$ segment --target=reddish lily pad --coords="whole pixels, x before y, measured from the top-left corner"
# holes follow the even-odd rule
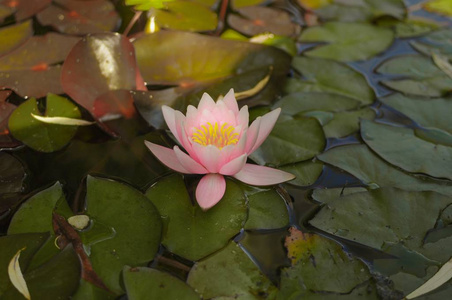
[[[0,91],[0,148],[12,148],[16,147],[22,143],[15,140],[9,135],[8,124],[8,120],[10,115],[16,108],[16,106],[10,103],[5,101],[11,94],[11,91]]]
[[[49,5],[53,0],[32,0],[34,1],[26,0],[1,0],[0,3],[2,5],[15,9],[15,17],[16,21],[21,21],[31,17]]]
[[[2,28],[0,30],[0,36],[2,36],[2,43],[0,43],[0,56],[1,56],[15,49],[24,43],[28,39],[32,36],[33,32],[32,23],[30,20],[25,22],[21,23]]]
[[[37,14],[37,19],[41,24],[46,26],[50,25],[57,29],[60,32],[69,34],[80,35],[114,30],[119,21],[119,17],[113,5],[110,1],[103,0],[87,1],[63,0],[55,0],[52,4],[42,11]]]
[[[233,14],[228,15],[228,22],[231,27],[240,32],[250,36],[269,32],[274,34],[286,36],[293,36],[297,30],[297,25],[291,22],[290,15],[284,11],[272,8],[256,6],[250,6],[237,9],[241,16]]]
[[[92,34],[85,37],[75,45],[69,54],[63,66],[61,80],[64,91],[80,104],[93,114],[93,104],[97,98],[110,91],[123,89],[130,90],[144,88],[143,82],[136,66],[134,51],[133,46],[126,37],[113,33]]]
[[[73,37],[69,37],[54,33],[49,33],[43,36],[34,36],[18,48],[8,54],[0,58],[0,87],[10,88],[21,96],[27,96],[42,97],[49,93],[62,94],[63,92],[60,81],[61,72],[60,63],[64,61],[71,48],[80,39]]]

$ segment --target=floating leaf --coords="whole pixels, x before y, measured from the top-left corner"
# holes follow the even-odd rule
[[[217,15],[204,5],[200,3],[188,1],[171,1],[164,4],[164,9],[156,10],[154,14],[157,25],[162,28],[168,28],[176,30],[201,31],[211,31],[216,29],[218,20],[217,19]]]
[[[442,14],[447,16],[452,17],[452,4],[450,1],[446,0],[428,0],[424,5],[425,9],[432,12]]]
[[[378,26],[389,28],[393,28],[395,32],[395,37],[400,38],[407,38],[420,36],[440,28],[440,24],[430,19],[411,16],[404,20],[388,19],[382,19],[377,22]]]
[[[418,98],[405,96],[397,93],[387,97],[381,98],[380,101],[387,105],[392,107],[407,116],[420,125],[424,127],[430,128],[432,127],[444,130],[452,134],[452,124],[450,121],[450,115],[448,112],[452,111],[452,98],[437,98],[433,99],[429,98]]]
[[[334,2],[333,0],[298,0],[298,3],[303,7],[306,9],[312,10],[319,9],[319,8],[327,6]]]
[[[0,3],[1,4],[15,9],[15,21],[21,21],[31,17],[49,5],[53,0],[35,0],[31,1],[27,0],[2,0]]]
[[[332,148],[317,157],[322,161],[328,163],[344,170],[355,176],[371,188],[386,187],[395,187],[411,191],[434,191],[446,195],[452,195],[452,185],[446,181],[433,180],[429,178],[412,176],[390,165],[376,155],[365,145],[349,145]]]
[[[63,125],[74,126],[88,126],[94,124],[96,123],[84,120],[71,118],[61,117],[45,117],[37,115],[36,115],[32,113],[31,116],[37,120],[44,123],[49,124]]]
[[[269,32],[277,35],[288,36],[293,36],[297,30],[296,24],[292,23],[291,20],[290,15],[285,11],[267,7],[257,6],[250,6],[237,9],[237,10],[240,15],[230,14],[229,13],[228,20],[229,25],[234,29],[244,34],[251,36]]]
[[[326,45],[320,45],[311,50],[307,50],[304,54],[308,56],[332,59],[343,61],[351,61],[368,59],[385,50],[393,43],[393,34],[391,30],[377,27],[369,24],[331,22],[320,26],[311,27],[303,31],[302,35],[300,36],[299,41],[304,42],[326,42]]]
[[[62,94],[63,92],[60,81],[61,71],[60,63],[64,61],[70,50],[79,39],[74,37],[69,37],[54,33],[50,33],[40,36],[34,36],[13,51],[4,56],[0,57],[0,87],[9,88],[13,90],[22,97],[31,96],[39,98],[44,96],[48,93]]]
[[[231,2],[233,8],[236,9],[249,6],[255,6],[261,4],[265,2],[267,3],[269,1],[263,0],[232,0],[232,4]],[[271,0],[270,0],[270,2],[274,2]]]
[[[288,250],[288,255],[292,262],[292,267],[283,269],[281,276],[281,284],[278,299],[300,299],[305,297],[309,297],[311,293],[333,293],[337,297],[341,294],[346,294],[350,293],[359,285],[370,279],[370,274],[365,265],[360,261],[347,255],[337,243],[318,235],[304,233],[292,227],[290,230],[291,234],[286,238],[285,245]]]
[[[135,268],[125,267],[123,273],[124,281],[128,299],[133,300],[138,300],[147,298],[158,299],[183,299],[189,300],[200,299],[199,295],[189,286],[185,283],[169,274],[155,269],[147,268]]]
[[[425,173],[434,177],[445,178],[452,179],[452,147],[434,144],[419,138],[415,134],[414,130],[409,128],[391,126],[368,121],[361,121],[361,135],[366,144],[381,157],[390,163],[403,169],[409,172],[420,173]]]
[[[449,92],[452,88],[452,78],[449,77],[428,58],[418,55],[412,55],[408,56],[399,56],[391,59],[383,63],[377,70],[378,73],[393,75],[398,75],[409,78],[405,79],[386,80],[382,81],[383,84],[395,90],[408,94],[423,96],[439,97]]]
[[[31,116],[40,114],[36,99],[31,98],[22,104],[11,114],[8,125],[11,133],[15,138],[21,141],[28,146],[38,151],[45,152],[52,152],[60,149],[68,143],[74,135],[77,129],[75,126],[66,126],[42,123]],[[49,117],[54,117],[54,116],[70,118],[80,118],[81,114],[77,107],[71,102],[65,98],[56,95],[48,94],[46,104],[46,111],[45,115]]]
[[[143,82],[140,77],[136,65],[133,46],[125,36],[113,33],[91,34],[85,37],[73,47],[66,60],[63,66],[61,80],[64,91],[82,106],[92,113],[95,100],[110,91],[125,89],[125,90],[142,89],[144,88]],[[97,66],[93,71],[92,66]]]
[[[20,161],[19,161],[13,156],[9,154],[4,152],[0,152],[0,194],[7,193],[14,193],[22,191],[22,187],[26,176],[24,168]]]
[[[83,2],[71,0],[55,0],[52,4],[42,11],[37,14],[37,18],[40,23],[45,26],[52,26],[62,33],[81,35],[92,33],[98,33],[107,31],[111,31],[118,25],[119,17],[112,3],[104,0],[88,1]]]
[[[363,104],[371,104],[375,98],[375,94],[363,75],[351,68],[343,64],[333,61],[316,58],[296,57],[293,60],[292,65],[296,70],[302,74],[304,80],[296,79],[289,81],[285,88],[287,93],[302,92],[326,92],[348,97],[359,101]]]
[[[18,251],[13,258],[12,258],[8,267],[8,271],[9,277],[11,282],[18,291],[28,300],[32,299],[31,298],[26,282],[24,279],[22,271],[19,263],[20,253],[25,249],[23,248],[19,250]]]
[[[157,8],[157,9],[165,7],[164,2],[174,1],[172,0],[125,0],[125,4],[130,6],[134,6],[134,9],[137,10],[146,11],[151,9],[152,8]]]
[[[295,178],[287,183],[298,186],[309,186],[315,183],[318,178],[321,174],[323,170],[323,163],[318,161],[314,162],[310,160],[306,161],[293,164],[289,164],[281,167],[279,169],[290,173],[296,176]]]
[[[266,85],[268,82],[270,78],[270,74],[266,76],[260,81],[251,89],[244,91],[239,92],[235,92],[234,95],[237,100],[245,99],[253,96],[260,92]]]
[[[120,283],[120,276],[124,265],[143,266],[153,259],[158,249],[162,227],[160,217],[155,207],[138,191],[124,184],[110,180],[88,176],[87,181],[86,212],[95,223],[104,224],[112,229],[114,234],[111,238],[95,241],[90,245],[90,259],[93,267],[97,274],[111,291],[120,294],[123,290]]]
[[[323,127],[325,134],[326,138],[341,138],[359,131],[360,126],[360,120],[372,120],[375,118],[376,114],[374,110],[370,108],[364,108],[359,110],[353,111],[347,111],[334,113],[332,120],[326,123]]]
[[[447,57],[442,57],[444,56],[434,53],[432,55],[433,60],[438,67],[446,74],[451,78],[452,78],[452,66],[448,61]]]
[[[249,230],[260,229],[275,229],[287,226],[289,222],[289,217],[285,201],[281,194],[275,189],[265,189],[248,186],[246,186],[245,190],[248,200],[249,209],[248,218],[243,229]]]
[[[452,58],[452,30],[449,28],[444,28],[433,32],[425,36],[421,39],[411,41],[410,44],[417,50],[428,56],[432,55],[432,53],[437,53],[448,56],[450,58]]]
[[[170,251],[185,258],[192,260],[198,260],[220,249],[226,245],[232,237],[238,233],[244,224],[247,214],[247,208],[245,204],[245,198],[241,189],[237,184],[227,179],[226,192],[221,201],[215,206],[207,211],[202,210],[197,203],[193,203],[183,181],[183,178],[179,175],[171,175],[158,181],[147,190],[146,195],[158,209],[164,223],[162,244]]]
[[[260,271],[259,269],[237,244],[230,242],[226,247],[194,265],[188,276],[187,283],[191,286],[205,299],[210,299],[216,297],[227,297],[243,299],[254,299],[258,294],[262,297],[271,299],[275,297],[276,287]]]
[[[250,155],[250,158],[262,165],[266,164],[280,166],[291,163],[303,161],[311,158],[322,151],[325,146],[325,140],[322,128],[318,122],[313,118],[293,117],[285,117],[278,120],[273,130],[265,141],[255,152]]]
[[[0,45],[0,56],[4,55],[22,45],[25,41],[31,37],[33,33],[32,23],[30,20],[25,22],[13,25],[0,29],[0,34],[2,37],[2,42]]]

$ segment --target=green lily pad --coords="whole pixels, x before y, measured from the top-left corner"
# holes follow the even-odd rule
[[[313,118],[296,117],[292,118],[287,116],[278,120],[274,128],[263,144],[254,152],[249,157],[260,165],[266,164],[274,166],[281,166],[287,164],[299,162],[312,158],[317,154],[321,152],[325,146],[325,138],[320,124]]]
[[[349,67],[339,62],[317,58],[307,58],[302,56],[293,58],[292,66],[301,74],[303,79],[293,79],[289,81],[285,88],[286,93],[303,92],[315,91],[318,92],[326,92],[348,97],[359,101],[363,104],[371,104],[375,98],[375,94],[372,88],[368,85],[367,81],[363,75]]]
[[[290,236],[286,238],[286,246],[288,249],[288,254],[292,261],[292,266],[282,270],[281,279],[281,287],[278,295],[278,299],[300,299],[309,298],[310,293],[332,293],[337,297],[341,294],[349,294],[359,285],[363,284],[370,279],[370,274],[366,265],[361,261],[346,254],[339,245],[335,242],[318,235],[310,234],[305,234],[292,227]]]
[[[380,99],[380,101],[389,106],[392,107],[405,115],[420,125],[427,128],[438,128],[452,134],[452,124],[450,121],[450,115],[448,112],[452,111],[452,98],[437,98],[433,99],[429,98],[422,98],[410,97],[399,94],[394,94]]]
[[[360,126],[360,120],[372,120],[375,118],[376,114],[374,110],[369,107],[354,111],[347,111],[334,113],[333,119],[323,126],[324,131],[327,138],[341,138],[359,131]]]
[[[76,292],[72,295],[71,299],[78,300],[92,299],[97,300],[97,299],[102,300],[113,300],[117,298],[117,296],[88,282],[81,278],[79,287]]]
[[[159,9],[164,7],[164,2],[174,1],[172,0],[125,0],[125,4],[130,6],[134,6],[134,9],[137,10],[145,11],[149,10],[153,8]]]
[[[414,130],[409,128],[391,126],[368,121],[361,121],[361,135],[366,144],[381,157],[390,163],[399,167],[409,172],[420,173],[425,173],[434,177],[445,178],[452,179],[452,147],[434,144],[417,137]]]
[[[231,3],[232,7],[235,9],[236,9],[249,6],[256,6],[265,2],[268,3],[268,2],[272,2],[274,1],[258,0],[232,0]]]
[[[249,209],[248,218],[243,229],[249,230],[270,229],[278,229],[287,226],[289,222],[289,217],[285,199],[283,197],[276,189],[265,189],[249,186],[244,187],[247,196]]]
[[[112,238],[98,241],[90,246],[90,259],[94,269],[98,275],[110,290],[119,294],[123,291],[120,281],[120,275],[124,265],[143,266],[153,259],[160,243],[161,231],[161,223],[159,214],[155,207],[147,200],[145,196],[136,190],[124,184],[109,180],[88,176],[87,181],[86,211],[93,223],[99,222],[111,227],[115,233]]]
[[[176,30],[201,31],[211,31],[216,29],[218,20],[217,19],[217,15],[204,5],[200,3],[189,1],[172,1],[164,4],[164,9],[155,10],[155,21],[161,28],[168,28]]]
[[[242,227],[247,217],[247,208],[245,204],[245,197],[240,187],[233,182],[227,179],[226,192],[221,201],[208,211],[203,211],[196,202],[194,205],[185,186],[183,179],[180,175],[175,174],[161,179],[148,189],[146,195],[157,208],[162,218],[164,225],[162,244],[170,251],[185,258],[192,260],[198,260],[220,249],[226,245],[232,237],[238,233]]]
[[[36,99],[30,98],[14,110],[9,119],[9,130],[14,137],[35,150],[42,152],[52,152],[60,149],[66,145],[72,138],[75,134],[77,130],[77,126],[72,126],[49,124],[41,122],[30,115],[32,114],[41,116]],[[70,101],[66,98],[51,94],[48,94],[46,104],[46,111],[44,116],[51,117],[63,117],[80,119],[81,115],[79,109]]]
[[[17,234],[0,237],[0,297],[11,285],[8,273],[8,266],[11,260],[20,249],[24,249],[20,255],[20,266],[23,273],[27,270],[29,264],[37,250],[49,239],[49,233],[26,233],[22,234]]]
[[[415,40],[410,42],[413,47],[417,50],[428,56],[430,56],[434,53],[440,54],[452,58],[452,29],[448,28],[444,28],[433,32],[427,35],[420,40]]]
[[[0,152],[0,194],[7,193],[13,193],[22,191],[23,182],[26,176],[24,168],[20,161],[19,161],[13,156],[4,152]]]
[[[346,195],[359,192],[366,192],[367,190],[366,188],[360,187],[345,187],[343,188],[331,188],[319,189],[315,189],[312,194],[312,198],[317,201],[323,203],[329,203],[329,201],[333,201],[333,200],[343,196]]]
[[[309,161],[297,162],[299,163],[289,164],[278,168],[292,174],[296,176],[296,178],[286,183],[298,186],[309,186],[315,183],[321,174],[323,170],[323,162],[318,161],[307,160]]]
[[[424,35],[439,28],[441,25],[429,19],[423,18],[410,17],[404,20],[388,19],[382,19],[377,22],[378,26],[388,28],[392,28],[395,32],[395,36],[398,38],[406,38],[415,37],[419,36]]]
[[[331,22],[321,26],[311,27],[303,31],[299,39],[302,42],[324,42],[328,43],[303,52],[308,56],[317,57],[342,61],[349,61],[364,60],[374,56],[379,53],[384,51],[392,44],[394,35],[391,30],[374,26],[366,23],[351,23]]]
[[[185,300],[200,299],[200,296],[189,286],[184,282],[169,274],[155,269],[147,268],[135,268],[125,267],[123,272],[124,282],[128,299],[132,300],[149,299],[181,299]]]
[[[395,187],[411,191],[434,191],[446,195],[452,195],[452,184],[446,181],[435,180],[430,178],[420,177],[414,176],[404,172],[390,165],[371,151],[367,146],[355,144],[333,148],[317,157],[324,162],[345,170],[359,179],[365,184],[371,188],[386,187]]]
[[[13,25],[7,27],[3,27],[0,31],[0,35],[2,36],[2,42],[0,45],[0,56],[1,56],[13,50],[23,44],[26,40],[32,36],[33,32],[32,22],[30,20],[25,22]]]
[[[402,243],[404,247],[422,254],[431,259],[438,259],[427,254],[428,250],[424,249],[424,236],[435,226],[438,216],[442,210],[452,202],[449,197],[433,192],[412,192],[391,188],[385,188],[362,192],[354,193],[330,200],[310,222],[314,226],[329,233],[381,250],[385,250],[388,244]]]
[[[406,9],[403,0],[381,0],[379,1],[367,0],[361,1],[335,1],[331,4],[315,10],[315,12],[322,20],[334,20],[348,22],[360,22],[373,20],[385,16],[389,16],[398,19],[402,19],[406,14]]]
[[[400,56],[390,59],[382,64],[377,70],[378,73],[392,75],[399,75],[408,79],[383,80],[382,83],[390,88],[407,94],[423,96],[440,97],[449,92],[452,88],[452,79],[438,67],[434,63],[430,58],[418,55],[410,55],[406,56]]]
[[[79,259],[72,246],[68,246],[44,265],[29,271],[24,274],[24,278],[27,284],[32,299],[67,299],[73,294],[78,287],[81,273],[81,268]],[[23,297],[15,287],[11,287],[2,295],[2,299],[12,300],[19,299]]]
[[[241,248],[232,241],[227,246],[220,251],[199,262],[194,265],[188,276],[187,283],[191,286],[205,299],[210,299],[216,297],[230,297],[236,299],[256,299],[256,295],[262,298],[272,299],[275,297],[276,287],[261,273],[259,269]]]

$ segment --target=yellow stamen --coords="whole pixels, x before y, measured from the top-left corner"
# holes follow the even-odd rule
[[[234,145],[238,143],[238,138],[239,134],[234,132],[235,127],[231,126],[224,122],[221,126],[216,122],[212,125],[209,121],[207,124],[199,126],[201,128],[196,128],[196,131],[192,135],[192,141],[201,145],[205,146],[209,145],[213,145],[220,149],[228,145]]]

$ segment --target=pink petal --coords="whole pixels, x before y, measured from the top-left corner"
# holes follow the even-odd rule
[[[238,105],[237,101],[234,94],[234,90],[231,88],[228,93],[224,96],[223,101],[230,110],[231,110],[236,114],[239,112]]]
[[[248,154],[249,154],[255,151],[264,141],[270,133],[272,130],[279,116],[281,109],[282,108],[278,108],[268,113],[261,117],[260,124],[258,135],[255,143]]]
[[[209,172],[210,173],[218,173],[220,160],[222,156],[221,150],[219,149],[215,146],[211,145],[203,146],[196,143],[194,143],[192,148],[194,151],[199,161]]]
[[[174,151],[171,149],[155,144],[145,140],[145,144],[156,157],[164,164],[168,167],[178,172],[183,173],[190,174],[190,172],[185,169],[181,164],[178,159]]]
[[[262,117],[258,117],[255,121],[253,121],[247,131],[247,138],[245,148],[245,150],[248,155],[250,154],[253,147],[256,143],[259,132],[259,129],[261,122]]]
[[[242,126],[244,129],[247,128],[248,128],[249,118],[248,106],[246,105],[240,109],[240,110],[237,117],[237,124]]]
[[[260,186],[271,185],[280,183],[294,179],[295,177],[294,175],[283,171],[263,166],[256,165],[250,164],[245,164],[241,171],[234,175],[235,178],[245,183],[252,185]]]
[[[212,207],[220,201],[223,196],[225,192],[226,187],[226,183],[224,177],[219,174],[206,174],[200,181],[197,187],[196,192],[196,199],[198,203],[203,210],[206,210]]]
[[[213,110],[215,107],[215,102],[211,97],[209,94],[205,93],[203,94],[198,106],[198,111],[201,112],[206,109],[209,110]]]
[[[236,174],[237,173],[242,169],[245,164],[247,159],[247,156],[248,155],[244,154],[230,161],[221,167],[221,168],[219,173],[223,175],[229,175],[231,176]]]
[[[177,113],[182,114],[178,111],[176,111],[170,107],[163,104],[162,108],[162,112],[166,123],[168,127],[178,141],[181,142],[180,133],[181,135],[180,128],[180,123],[178,127],[177,123],[180,122],[180,114],[179,117]]]
[[[173,150],[174,150],[176,156],[183,168],[193,174],[205,174],[209,172],[201,165],[188,155],[181,150],[178,146],[174,146]]]

